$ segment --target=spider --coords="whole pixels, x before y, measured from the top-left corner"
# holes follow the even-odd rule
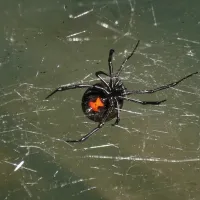
[[[166,101],[166,99],[159,101],[143,101],[127,97],[128,95],[135,94],[151,94],[165,89],[170,88],[175,86],[184,80],[199,72],[195,72],[186,76],[179,80],[175,82],[152,89],[144,90],[127,90],[119,76],[121,72],[124,68],[126,63],[132,56],[136,50],[139,44],[140,40],[138,40],[133,50],[129,56],[125,58],[120,67],[116,73],[113,72],[113,68],[112,59],[114,51],[113,49],[110,49],[108,58],[109,74],[102,71],[98,71],[95,73],[96,77],[101,81],[93,85],[85,84],[68,84],[60,86],[47,96],[46,99],[47,99],[57,92],[61,92],[67,90],[79,88],[88,88],[83,95],[82,100],[82,109],[84,113],[89,119],[93,121],[98,122],[98,126],[93,129],[88,133],[79,139],[71,140],[66,140],[66,142],[70,142],[74,143],[78,142],[82,142],[86,140],[96,132],[104,126],[105,122],[112,120],[113,118],[117,118],[116,119],[113,125],[117,125],[120,120],[120,110],[123,106],[124,100],[145,105],[149,104],[154,105],[158,105]],[[108,77],[109,81],[105,80],[102,76]]]

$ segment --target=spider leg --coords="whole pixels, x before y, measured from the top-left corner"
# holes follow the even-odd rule
[[[109,85],[100,75],[104,75],[110,77],[109,75],[102,71],[98,71],[95,73],[96,77],[97,77],[108,87],[111,92],[111,89]]]
[[[98,71],[94,74],[98,77],[100,75],[104,75],[110,77],[108,74],[102,71]]]
[[[115,99],[117,106],[117,116],[116,121],[111,125],[113,126],[118,125],[120,120],[120,109],[119,111],[120,107],[119,109],[119,103],[116,97],[113,99]]]
[[[110,49],[109,54],[108,60],[109,72],[109,73],[112,78],[113,70],[112,57],[113,57],[114,49]]]
[[[112,89],[114,84],[113,77],[113,67],[112,60],[114,52],[115,52],[114,49],[110,49],[109,53],[108,62],[109,69],[110,79],[110,85]]]
[[[71,143],[84,142],[86,140],[96,132],[103,127],[107,118],[112,110],[113,109],[108,109],[104,114],[104,115],[101,121],[96,128],[95,128],[87,134],[82,137],[82,138],[75,140],[65,140],[65,142]]]
[[[190,74],[175,82],[171,83],[167,85],[162,86],[154,89],[148,90],[139,90],[127,91],[123,94],[125,95],[136,94],[143,94],[150,93],[154,93],[158,91],[173,87],[175,86],[184,80],[194,75],[195,74],[199,73],[197,72],[193,72],[195,73]]]
[[[152,105],[159,105],[161,103],[166,101],[166,98],[165,100],[157,101],[143,101],[129,98],[121,96],[119,96],[119,98],[129,101],[142,104],[143,105],[151,104]]]
[[[80,84],[66,84],[68,85],[63,85],[54,90],[53,92],[48,95],[45,99],[47,99],[57,92],[61,92],[67,90],[79,88],[95,88],[101,90],[102,90],[108,94],[108,91],[105,89],[99,86],[94,85]]]
[[[72,143],[80,142],[84,142],[86,140],[92,135],[96,132],[101,128],[103,128],[101,127],[105,124],[103,123],[99,123],[99,125],[87,134],[81,138],[76,140],[65,140],[65,142]]]
[[[138,40],[137,43],[134,48],[130,55],[126,58],[125,59],[121,65],[119,69],[116,74],[116,77],[118,77],[123,69],[126,63],[132,56],[135,52],[140,42],[140,40]]]

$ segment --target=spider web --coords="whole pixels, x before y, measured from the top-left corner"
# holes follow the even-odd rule
[[[121,120],[118,126],[112,127],[110,122],[106,123],[104,127],[88,140],[80,144],[67,144],[62,140],[69,138],[76,139],[87,133],[97,125],[84,116],[81,109],[81,100],[84,90],[79,89],[56,94],[48,101],[43,100],[51,91],[60,85],[75,82],[88,83],[92,84],[98,82],[94,74],[98,70],[108,71],[107,61],[109,49],[114,48],[116,52],[113,59],[114,70],[117,70],[124,59],[132,50],[138,39],[142,41],[137,51],[129,61],[120,77],[128,89],[151,89],[177,80],[189,74],[199,70],[200,51],[199,46],[200,23],[199,2],[194,0],[189,5],[187,0],[177,1],[139,1],[135,0],[91,1],[34,1],[1,1],[1,19],[0,82],[0,164],[1,168],[0,179],[0,199],[10,200],[15,199],[106,199],[135,200],[178,199],[196,200],[200,198],[200,182],[198,176],[200,166],[199,111],[200,95],[200,80],[198,74],[182,82],[174,88],[158,92],[152,95],[139,95],[130,97],[142,100],[168,100],[159,106],[144,106],[126,101],[120,115]]]

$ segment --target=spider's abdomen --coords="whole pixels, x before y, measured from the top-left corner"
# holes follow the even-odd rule
[[[94,88],[88,88],[83,95],[82,100],[82,109],[85,115],[91,120],[97,122],[101,122],[105,113],[108,109],[111,109],[111,111],[108,116],[106,120],[107,121],[109,121],[116,117],[117,117],[117,109],[116,111],[117,105],[117,101],[120,109],[123,105],[123,100],[116,97],[111,97],[102,90],[101,90]],[[96,85],[102,87],[106,89],[106,85],[105,87],[102,83],[98,83],[94,85]]]

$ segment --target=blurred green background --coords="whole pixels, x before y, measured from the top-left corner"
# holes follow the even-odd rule
[[[167,101],[159,106],[145,106],[129,102],[125,102],[119,126],[115,127],[109,122],[99,131],[86,142],[79,144],[68,144],[62,141],[68,138],[77,139],[94,128],[97,124],[87,119],[82,112],[81,101],[84,89],[72,90],[56,94],[48,101],[43,100],[51,91],[60,85],[75,82],[81,82],[93,84],[98,81],[94,75],[96,71],[102,70],[106,72],[108,68],[107,63],[109,49],[115,49],[114,62],[114,70],[117,70],[124,59],[132,50],[138,39],[142,40],[137,51],[127,64],[120,77],[128,89],[151,89],[175,81],[186,75],[199,70],[200,48],[200,22],[199,1],[178,0],[174,1],[143,0],[83,1],[59,0],[21,1],[1,0],[0,5],[0,20],[1,24],[0,39],[0,155],[0,199],[13,200],[31,199],[54,200],[59,199],[82,200],[86,199],[119,200],[200,200],[200,156],[199,118],[200,114],[200,77],[196,75],[186,80],[176,87],[150,95],[139,95],[131,97],[142,100],[158,100],[167,99]]]

